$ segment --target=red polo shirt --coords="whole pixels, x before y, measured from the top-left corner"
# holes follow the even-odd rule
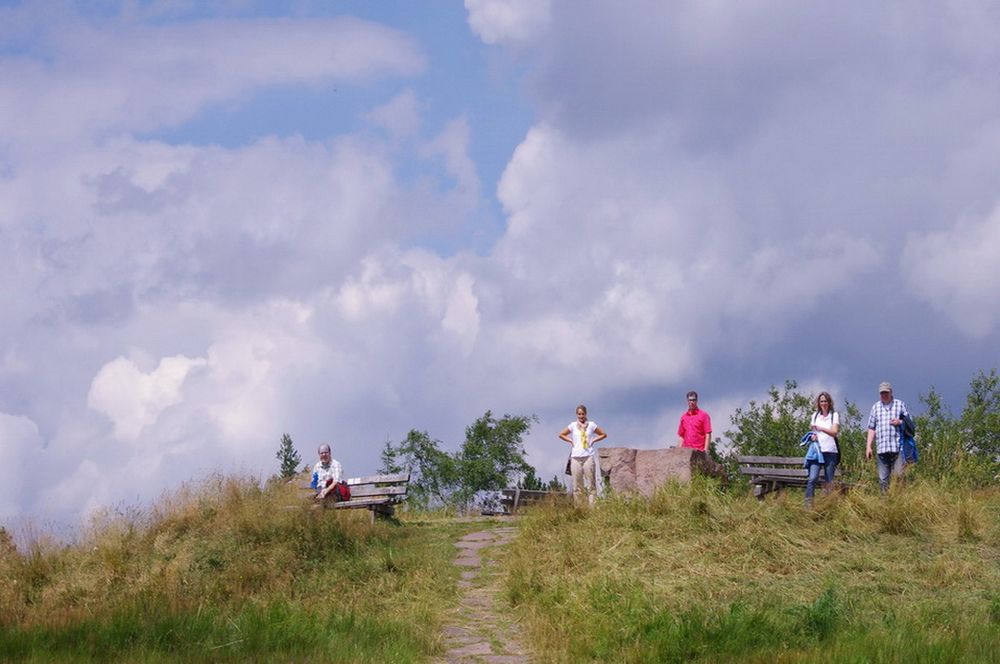
[[[683,438],[682,447],[691,448],[707,452],[705,443],[706,439],[706,434],[710,434],[712,430],[710,417],[707,412],[699,409],[692,413],[688,410],[681,416],[677,434]]]

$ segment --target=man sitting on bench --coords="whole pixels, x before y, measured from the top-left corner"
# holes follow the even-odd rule
[[[310,488],[318,491],[315,497],[316,501],[322,501],[329,493],[333,491],[342,476],[342,465],[332,457],[331,449],[328,444],[323,444],[318,447],[319,460],[314,467]]]

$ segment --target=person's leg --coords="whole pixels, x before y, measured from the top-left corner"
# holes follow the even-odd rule
[[[903,466],[898,452],[889,452],[878,455],[880,487],[883,494],[888,491],[890,483],[890,476],[901,474]]]
[[[876,461],[880,490],[884,495],[888,490],[891,467],[894,460],[889,458],[890,454],[876,454]]]
[[[897,476],[897,477],[902,475],[905,469],[905,461],[904,456],[901,452],[897,453],[892,465],[892,475]]]
[[[805,501],[808,506],[811,502],[815,492],[815,486],[819,476],[822,466],[820,463],[813,462],[808,465],[808,471],[807,482],[805,492]]]
[[[583,465],[583,476],[587,495],[588,505],[593,505],[596,500],[596,480],[595,473],[596,465],[593,455],[585,458]]]
[[[825,482],[824,489],[827,493],[833,490],[833,485],[836,469],[839,464],[839,453],[824,453],[824,458],[825,462],[824,467],[824,476]]]
[[[574,493],[574,504],[578,506],[582,505],[584,501],[584,459],[576,457],[571,457],[571,472],[573,480]]]

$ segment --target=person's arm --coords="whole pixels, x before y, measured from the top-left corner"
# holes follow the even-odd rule
[[[704,414],[705,435],[704,446],[704,452],[709,453],[711,440],[712,429],[711,418],[706,411]]]
[[[683,446],[684,440],[685,424],[683,415],[682,415],[679,423],[677,432],[678,438],[678,446]]]
[[[867,432],[866,449],[865,455],[868,459],[872,458],[873,452],[872,447],[875,436],[875,429],[869,428]]]
[[[899,426],[901,423],[901,417],[905,412],[905,406],[902,401],[899,401],[899,407],[898,411],[899,417],[894,418],[890,420],[890,424],[894,426]]]
[[[592,445],[597,443],[607,438],[607,434],[599,427],[595,427],[594,432],[596,434],[595,438],[591,441]]]
[[[835,437],[838,435],[839,429],[839,415],[835,412],[831,414],[831,426],[827,428],[814,423],[813,430],[819,431]]]
[[[333,468],[331,468],[333,475],[333,485],[341,481],[343,476],[342,465],[336,460],[332,460],[331,464]]]
[[[572,446],[573,442],[569,436],[570,432],[570,428],[566,427],[563,431],[559,433],[558,437],[562,440],[568,443]]]

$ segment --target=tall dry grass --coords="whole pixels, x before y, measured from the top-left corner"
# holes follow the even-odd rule
[[[401,528],[388,523],[369,524],[366,510],[315,510],[290,485],[261,486],[253,479],[215,476],[165,495],[150,511],[128,510],[100,514],[75,543],[61,544],[43,537],[31,537],[22,547],[0,550],[0,661],[227,661],[231,660],[418,661],[440,650],[438,627],[455,593],[452,540],[463,526],[423,528],[418,525]]]
[[[552,509],[529,515],[508,558],[506,596],[521,618],[540,661],[995,661],[1000,651],[1000,491],[953,493],[929,483],[913,483],[884,498],[864,492],[818,498],[812,510],[803,509],[801,494],[794,491],[765,502],[717,491],[710,482],[666,486],[651,500],[611,498],[592,510]]]

